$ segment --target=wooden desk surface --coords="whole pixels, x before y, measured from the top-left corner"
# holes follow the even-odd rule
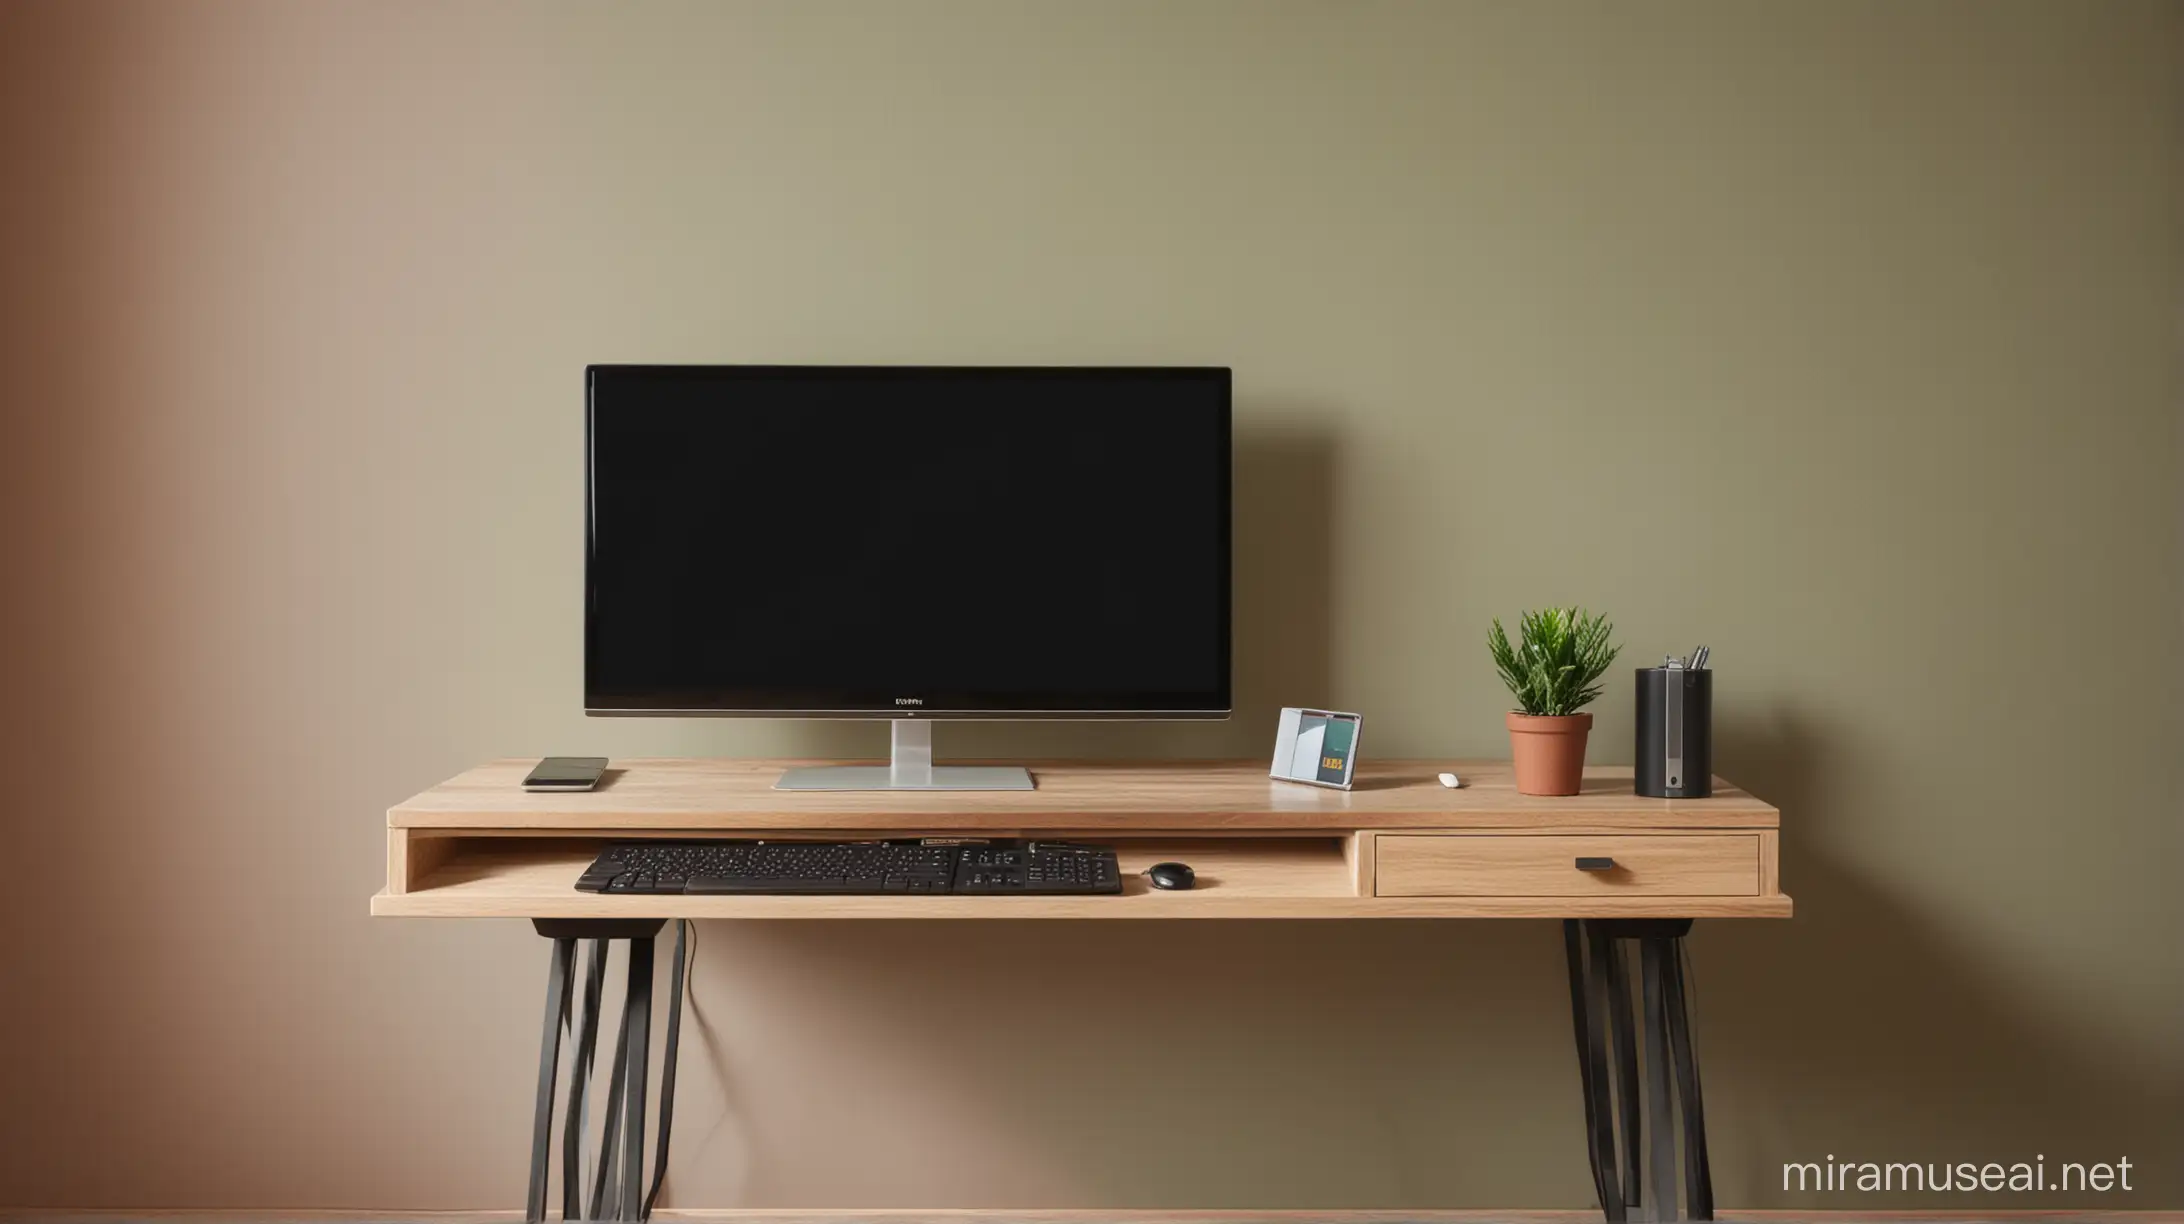
[[[1590,769],[1581,795],[1549,798],[1517,795],[1506,763],[1384,762],[1366,766],[1350,793],[1270,780],[1262,762],[1049,763],[1032,766],[1038,789],[1027,792],[779,792],[771,787],[788,761],[638,759],[615,762],[600,790],[573,794],[528,794],[519,786],[533,759],[502,760],[467,772],[389,809],[388,887],[371,900],[374,915],[443,917],[936,918],[1782,917],[1792,912],[1777,871],[1779,814],[1774,807],[1721,780],[1708,800],[1650,800],[1633,795],[1627,766]],[[1057,834],[1095,837],[1115,846],[1127,879],[1122,897],[606,896],[575,891],[574,880],[608,841],[702,833],[776,837]],[[1151,890],[1135,873],[1164,858],[1192,863],[1200,886],[1180,893]],[[1435,776],[1447,768],[1467,783],[1450,791]],[[1613,860],[1611,870],[1578,869],[1578,860]]]
[[[784,792],[771,788],[783,770],[801,760],[635,759],[613,761],[606,782],[590,793],[530,794],[519,784],[536,759],[502,759],[461,774],[389,809],[390,828],[772,831],[792,830],[939,831],[1025,830],[1310,831],[1423,828],[1776,828],[1778,810],[1718,778],[1713,797],[1702,800],[1654,800],[1633,795],[1628,765],[1588,768],[1582,794],[1568,797],[1519,796],[1508,762],[1393,761],[1361,764],[1355,789],[1349,792],[1271,780],[1265,762],[1033,763],[1036,790],[1006,792]],[[1456,771],[1466,785],[1451,791],[1436,780],[1440,771]]]

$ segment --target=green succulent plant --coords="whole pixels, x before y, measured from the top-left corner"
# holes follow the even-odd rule
[[[1561,716],[1577,712],[1601,695],[1597,682],[1616,659],[1621,647],[1609,643],[1613,625],[1604,618],[1573,607],[1523,612],[1520,617],[1520,642],[1513,647],[1498,617],[1494,619],[1487,643],[1499,673],[1517,701],[1519,712],[1530,715]]]

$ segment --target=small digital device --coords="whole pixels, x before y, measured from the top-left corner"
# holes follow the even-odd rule
[[[1275,779],[1343,789],[1351,789],[1361,720],[1359,714],[1297,708],[1283,708],[1270,776]]]
[[[601,779],[608,763],[606,757],[546,757],[524,778],[524,790],[535,792],[572,791],[587,791],[593,789]]]

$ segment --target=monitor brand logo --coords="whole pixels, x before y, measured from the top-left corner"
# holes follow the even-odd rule
[[[900,697],[893,699],[896,706],[922,706],[925,704],[922,698],[908,697]]]

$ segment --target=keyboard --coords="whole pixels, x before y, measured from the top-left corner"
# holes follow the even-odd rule
[[[1116,855],[1110,848],[1049,841],[931,839],[851,842],[767,841],[651,841],[613,844],[601,852],[576,883],[579,890],[612,894],[675,895],[765,894],[897,894],[1082,895],[1119,894],[1122,890]]]

